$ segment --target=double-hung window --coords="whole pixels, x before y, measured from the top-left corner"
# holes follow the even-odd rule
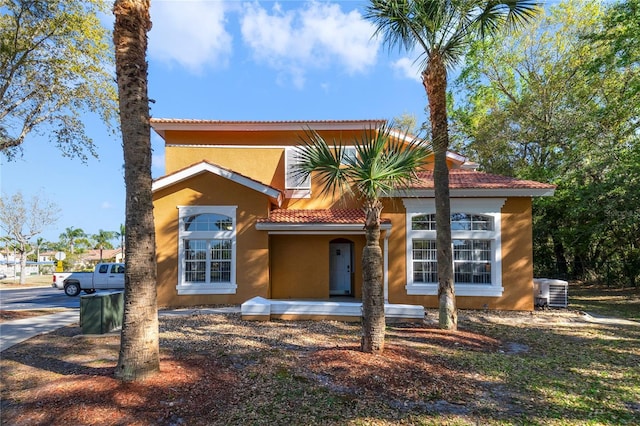
[[[179,294],[227,294],[236,293],[236,206],[185,206],[179,208],[179,280],[177,288]]]
[[[473,200],[451,199],[451,226],[455,293],[462,296],[501,296],[503,291],[501,277],[501,209],[505,199],[489,199]],[[403,199],[407,212],[407,293],[411,295],[437,295],[438,283],[435,207],[434,200]]]

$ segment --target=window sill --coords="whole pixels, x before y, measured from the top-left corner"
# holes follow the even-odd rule
[[[309,189],[286,189],[285,192],[285,198],[292,199],[306,199],[311,198],[311,190]]]
[[[497,297],[502,297],[504,290],[503,286],[491,285],[458,284],[460,285],[455,286],[455,296],[474,296]],[[438,284],[410,284],[405,287],[407,291],[407,295],[438,295]]]
[[[187,284],[179,285],[176,287],[178,295],[192,295],[215,294],[236,294],[237,286],[236,284],[227,283],[225,284]]]

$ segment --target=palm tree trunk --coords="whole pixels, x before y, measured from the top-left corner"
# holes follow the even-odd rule
[[[453,258],[450,217],[450,206],[449,173],[446,161],[446,155],[448,148],[448,129],[446,99],[447,76],[445,67],[441,57],[435,51],[429,58],[427,67],[423,74],[423,84],[426,90],[429,104],[434,154],[434,182],[436,214],[436,230],[437,264],[439,283],[438,291],[439,305],[439,325],[441,329],[457,330],[457,316],[454,287]]]
[[[361,343],[361,351],[369,353],[380,353],[384,350],[385,324],[383,279],[382,265],[383,261],[382,251],[380,245],[380,214],[382,207],[379,201],[366,201],[364,208],[366,216],[365,230],[366,242],[362,257],[363,281],[362,297],[363,301],[363,333]]]
[[[121,126],[123,141],[126,193],[126,230],[127,234],[124,315],[118,364],[115,373],[116,377],[128,381],[141,380],[159,371],[159,349],[157,305],[155,238],[151,184],[151,154],[146,54],[147,46],[147,33],[151,27],[149,12],[149,0],[116,0],[113,11],[115,16],[114,35]]]

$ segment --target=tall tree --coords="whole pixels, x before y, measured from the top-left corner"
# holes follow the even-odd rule
[[[113,36],[115,45],[116,65],[120,112],[120,119],[123,141],[126,194],[126,219],[125,296],[124,315],[118,364],[116,368],[116,377],[126,381],[140,380],[159,371],[159,337],[157,307],[155,236],[152,195],[150,126],[146,53],[147,49],[147,32],[152,28],[149,12],[150,0],[116,0],[113,9],[115,20]]]
[[[446,155],[449,145],[447,106],[447,74],[463,57],[473,40],[494,34],[504,27],[508,28],[525,24],[536,12],[538,2],[527,0],[370,0],[365,17],[375,23],[377,35],[381,35],[390,49],[397,47],[412,51],[417,48],[421,55],[422,80],[428,99],[434,160],[434,182],[436,213],[437,263],[439,286],[439,324],[442,329],[457,330],[457,313],[454,288],[453,259],[450,218],[449,177]]]
[[[98,233],[91,236],[94,243],[94,248],[100,250],[100,263],[103,259],[103,249],[112,249],[113,247],[110,241],[116,238],[116,232],[110,231],[105,231],[100,229]]]
[[[14,242],[16,248],[20,256],[21,273],[20,278],[20,284],[26,284],[26,266],[27,256],[31,253],[32,247],[30,243],[30,239],[40,234],[48,227],[56,223],[60,210],[55,203],[47,200],[42,196],[33,196],[30,201],[25,201],[23,194],[19,192],[9,197],[0,197],[0,227]]]
[[[124,224],[120,224],[119,231],[117,232],[117,236],[120,240],[120,246],[121,254],[124,255],[125,245],[126,228]]]
[[[321,182],[325,193],[348,195],[353,195],[362,201],[362,208],[365,214],[365,227],[366,244],[362,253],[363,287],[362,291],[363,311],[361,351],[375,353],[384,351],[385,322],[383,284],[382,253],[379,242],[380,238],[380,216],[382,209],[381,197],[406,186],[416,179],[416,172],[424,163],[429,152],[422,144],[421,139],[406,143],[407,137],[391,136],[391,127],[385,126],[379,129],[370,129],[364,133],[359,141],[355,141],[356,157],[345,156],[344,141],[332,141],[332,145],[339,144],[333,148],[315,131],[309,131],[300,152],[302,161],[299,167],[305,177],[310,174]]]
[[[97,114],[108,124],[114,119],[116,108],[115,86],[109,70],[113,61],[108,40],[108,32],[100,23],[98,14],[105,11],[106,2],[98,0],[0,0],[0,128],[0,151],[10,160],[20,153],[20,147],[29,133],[36,131],[49,135],[51,139],[65,155],[87,159],[87,152],[96,157],[93,141],[86,135],[81,114],[88,111]]]
[[[554,199],[534,200],[534,253],[536,273],[582,279],[606,279],[605,272],[633,283],[640,272],[640,253],[637,226],[640,209],[637,195],[640,178],[638,165],[640,101],[640,13],[635,0],[606,6],[596,2],[567,1],[554,5],[525,29],[511,35],[498,37],[496,45],[487,46],[479,42],[467,53],[465,66],[458,81],[460,106],[452,116],[466,137],[464,153],[476,158],[485,170],[530,179],[549,181],[559,185]]]
[[[64,243],[68,248],[70,253],[74,255],[76,247],[77,243],[86,241],[87,235],[81,228],[67,227],[63,233],[61,233],[59,237],[62,243]]]
[[[40,262],[40,252],[43,247],[47,244],[44,238],[38,238],[37,237],[35,246],[36,262]],[[41,271],[40,264],[38,263],[37,265],[38,275],[40,275]]]

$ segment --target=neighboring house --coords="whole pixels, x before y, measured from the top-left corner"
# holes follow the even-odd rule
[[[297,160],[296,151],[306,128],[313,128],[327,140],[358,141],[365,129],[382,125],[382,120],[254,122],[152,119],[152,127],[165,141],[166,175],[154,181],[153,192],[158,268],[158,302],[160,306],[188,306],[214,304],[239,304],[257,296],[269,299],[326,300],[333,296],[360,298],[362,283],[361,255],[364,242],[363,217],[358,200],[320,195],[320,188],[314,180],[302,180],[291,174]],[[457,307],[476,309],[533,310],[532,218],[531,211],[532,197],[553,195],[553,185],[476,172],[460,155],[449,153],[450,181]],[[435,208],[431,162],[419,173],[420,182],[384,200],[381,238],[384,260],[384,284],[386,301],[397,304],[415,304],[433,308],[438,306],[435,237]]]
[[[78,258],[79,262],[86,264],[91,264],[95,265],[100,262],[110,262],[114,261],[117,262],[121,261],[122,257],[121,248],[115,249],[103,249],[101,254],[101,250],[97,249],[91,249],[87,250],[79,255]]]
[[[55,257],[56,251],[48,251],[46,252],[41,252],[39,253],[38,262],[55,262]]]

